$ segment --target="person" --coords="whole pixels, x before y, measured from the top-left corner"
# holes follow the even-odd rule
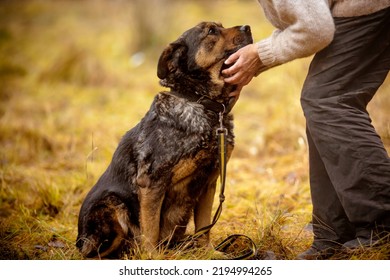
[[[237,98],[243,86],[247,85],[254,77],[271,68],[293,60],[314,54],[301,94],[301,104],[306,120],[306,129],[309,152],[309,164],[310,188],[313,208],[312,219],[314,238],[310,248],[297,256],[298,259],[328,259],[338,251],[375,245],[389,235],[390,227],[390,160],[383,143],[372,125],[366,107],[386,77],[390,67],[390,0],[259,0],[266,17],[276,28],[270,37],[242,48],[228,58],[225,63],[232,66],[223,71],[225,82],[237,85],[237,90],[231,95]]]

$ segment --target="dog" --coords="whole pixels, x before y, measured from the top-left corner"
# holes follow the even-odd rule
[[[175,243],[183,238],[192,215],[195,227],[195,231],[210,224],[213,201],[219,172],[218,157],[218,143],[216,131],[222,124],[227,131],[227,159],[231,155],[234,145],[233,118],[229,111],[234,104],[229,95],[236,87],[225,83],[221,71],[227,67],[224,62],[229,56],[240,48],[253,42],[250,27],[245,25],[225,28],[220,23],[203,22],[181,34],[179,38],[164,49],[158,61],[157,73],[161,85],[171,90],[158,93],[155,97],[148,112],[138,124],[124,135],[113,155],[111,163],[87,195],[81,206],[78,223],[78,234],[76,245],[85,258],[116,258],[130,249],[138,246],[147,252],[152,252],[165,242]],[[207,233],[198,238],[201,246],[209,246],[209,234]]]

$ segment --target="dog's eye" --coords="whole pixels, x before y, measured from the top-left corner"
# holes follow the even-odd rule
[[[208,31],[208,35],[217,35],[218,32],[216,27],[215,26],[211,26]]]

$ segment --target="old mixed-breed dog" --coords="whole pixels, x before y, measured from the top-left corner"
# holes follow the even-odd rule
[[[224,62],[228,56],[242,47],[253,42],[249,26],[240,26],[225,28],[220,24],[209,22],[203,22],[187,31],[164,50],[159,59],[157,72],[161,84],[171,90],[158,93],[145,117],[132,129],[125,134],[118,146],[107,169],[87,195],[82,205],[79,216],[77,246],[85,257],[119,257],[126,250],[138,246],[150,253],[160,244],[167,241],[174,243],[182,239],[192,214],[194,215],[195,231],[210,224],[213,201],[219,172],[218,159],[218,144],[216,131],[219,126],[219,113],[224,113],[223,125],[227,130],[227,153],[229,157],[233,149],[234,141],[232,117],[229,113],[232,106],[229,95],[235,88],[231,85],[225,84],[221,72],[226,66]],[[199,243],[205,245],[209,244],[209,236],[206,234],[199,238]]]

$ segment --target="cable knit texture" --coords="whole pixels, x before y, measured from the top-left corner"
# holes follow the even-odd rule
[[[258,0],[261,5],[268,20],[277,28],[270,37],[256,43],[263,66],[258,72],[258,74],[270,68],[287,62],[295,59],[309,56],[319,51],[324,48],[332,41],[335,29],[333,17],[348,17],[359,16],[373,13],[390,6],[390,0]]]

